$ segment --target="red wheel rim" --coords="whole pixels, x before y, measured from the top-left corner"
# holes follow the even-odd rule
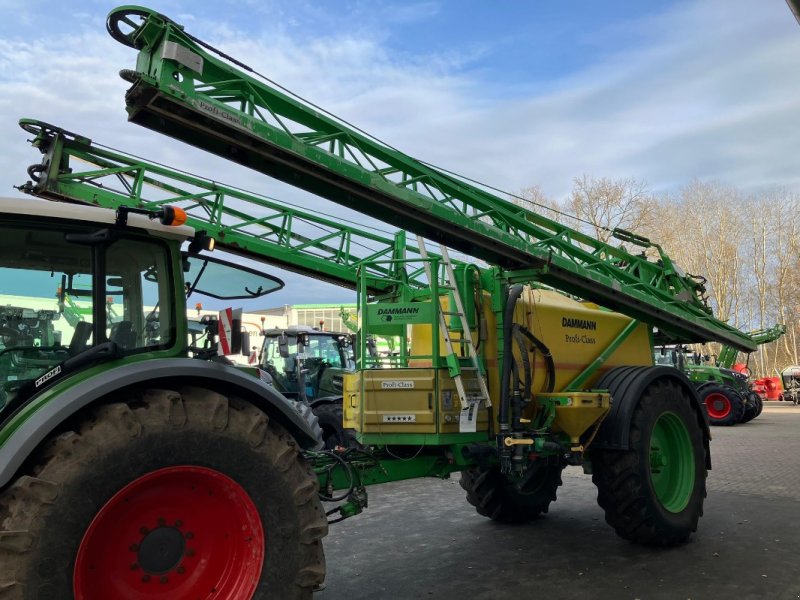
[[[706,396],[705,403],[708,415],[711,419],[723,419],[731,413],[732,407],[730,400],[723,394],[718,392],[714,392]]]
[[[215,470],[194,466],[177,466],[157,470],[141,476],[116,493],[98,512],[83,537],[76,557],[73,585],[76,600],[139,600],[151,598],[170,599],[184,598],[191,599],[238,600],[251,598],[258,584],[264,560],[265,539],[258,510],[246,491],[232,479]]]

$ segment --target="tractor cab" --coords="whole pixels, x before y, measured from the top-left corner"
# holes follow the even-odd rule
[[[341,396],[342,390],[343,373],[354,370],[355,366],[350,334],[323,331],[306,326],[298,326],[287,329],[264,330],[264,341],[260,357],[260,367],[270,375],[276,388],[286,396],[298,400],[314,401],[319,398],[333,396]]]
[[[8,410],[70,374],[99,363],[149,353],[155,357],[186,356],[185,296],[196,294],[227,301],[238,298],[256,298],[281,288],[284,283],[274,277],[193,252],[180,253],[180,245],[194,236],[192,228],[172,224],[157,214],[134,214],[62,203],[0,198],[0,410]]]
[[[782,399],[786,401],[790,401],[796,404],[800,404],[800,366],[789,366],[781,372],[781,381],[783,386]]]
[[[658,346],[654,348],[654,364],[659,365],[673,366],[685,372],[693,366],[703,365],[703,360],[707,358],[688,347],[684,346]]]
[[[168,227],[136,214],[131,220],[131,226],[118,225],[114,211],[26,199],[0,199],[0,407],[28,397],[84,366],[102,361],[140,353],[165,351],[174,347],[178,327],[174,255],[179,243],[193,234],[189,227]]]

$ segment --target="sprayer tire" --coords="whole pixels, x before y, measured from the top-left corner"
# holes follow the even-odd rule
[[[594,450],[591,457],[594,482],[598,490],[597,503],[604,509],[606,520],[621,537],[644,545],[671,546],[684,543],[696,529],[706,495],[706,452],[701,425],[696,410],[686,392],[672,381],[657,380],[648,386],[634,409],[630,425],[628,450]]]
[[[547,463],[542,460],[530,468],[540,469],[525,492],[521,492],[500,471],[497,465],[488,468],[474,467],[461,473],[460,485],[466,492],[467,501],[476,508],[478,513],[493,520],[504,523],[524,523],[530,521],[548,511],[550,503],[555,501],[557,488],[562,484],[561,474],[564,465]]]

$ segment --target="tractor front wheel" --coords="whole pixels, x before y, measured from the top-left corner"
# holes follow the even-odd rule
[[[745,396],[745,410],[740,423],[746,423],[757,417],[761,413],[762,402],[760,397],[755,392],[748,392]]]
[[[725,426],[734,425],[742,421],[745,413],[745,400],[734,388],[719,384],[712,384],[699,388],[698,392],[706,409],[710,425]]]
[[[332,450],[338,447],[342,447],[346,448],[357,447],[358,443],[351,433],[343,428],[343,408],[340,398],[338,401],[314,406],[312,410],[318,419],[322,434],[325,450]]]
[[[525,482],[521,488],[507,478],[496,465],[488,468],[474,467],[461,473],[460,485],[466,492],[467,501],[473,505],[478,513],[499,522],[508,523],[522,523],[530,521],[548,511],[550,503],[556,500],[556,490],[562,484],[561,475],[564,466],[541,459],[530,466],[531,471],[524,476]]]
[[[762,413],[763,409],[763,400],[760,395],[756,394],[757,398],[756,403],[756,417],[760,415]]]
[[[670,381],[657,380],[648,387],[636,406],[631,420],[628,450],[596,450],[592,456],[593,481],[598,489],[598,502],[605,512],[606,520],[621,537],[646,545],[671,546],[685,542],[696,529],[706,494],[706,453],[700,422],[689,397],[678,385]]]
[[[152,389],[132,399],[95,408],[76,428],[51,439],[29,471],[0,495],[0,562],[3,566],[0,585],[10,599],[74,598],[83,600],[151,598],[155,599],[194,598],[260,599],[311,598],[313,588],[325,579],[321,538],[327,533],[327,522],[318,498],[316,478],[300,456],[294,438],[252,404],[195,387],[179,392]]]

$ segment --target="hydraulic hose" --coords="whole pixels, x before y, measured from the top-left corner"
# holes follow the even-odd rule
[[[513,354],[513,316],[516,303],[523,291],[523,285],[514,285],[509,289],[503,319],[503,366],[501,376],[501,399],[498,416],[500,435],[498,442],[503,445],[503,435],[509,431],[509,417],[511,397],[511,382]]]
[[[547,386],[544,393],[549,393],[553,392],[555,385],[555,370],[554,361],[548,347],[540,340],[528,329],[521,325],[517,325],[517,329],[531,341],[537,350],[541,352],[545,360],[547,372]]]
[[[520,360],[524,377],[523,381],[524,385],[521,393],[523,398],[530,398],[532,382],[532,370],[530,358],[530,352],[526,344],[525,338],[519,329],[519,324],[514,324],[513,336],[518,348],[520,355]],[[518,381],[519,374],[511,376],[518,378],[514,379],[515,388],[519,386]],[[513,365],[517,365],[516,359]]]
[[[513,391],[511,395],[511,416],[512,430],[517,431],[519,424],[519,420],[521,416],[521,397],[519,386],[520,382],[519,375],[519,366],[516,360],[512,360],[512,369],[511,382],[513,386]]]

